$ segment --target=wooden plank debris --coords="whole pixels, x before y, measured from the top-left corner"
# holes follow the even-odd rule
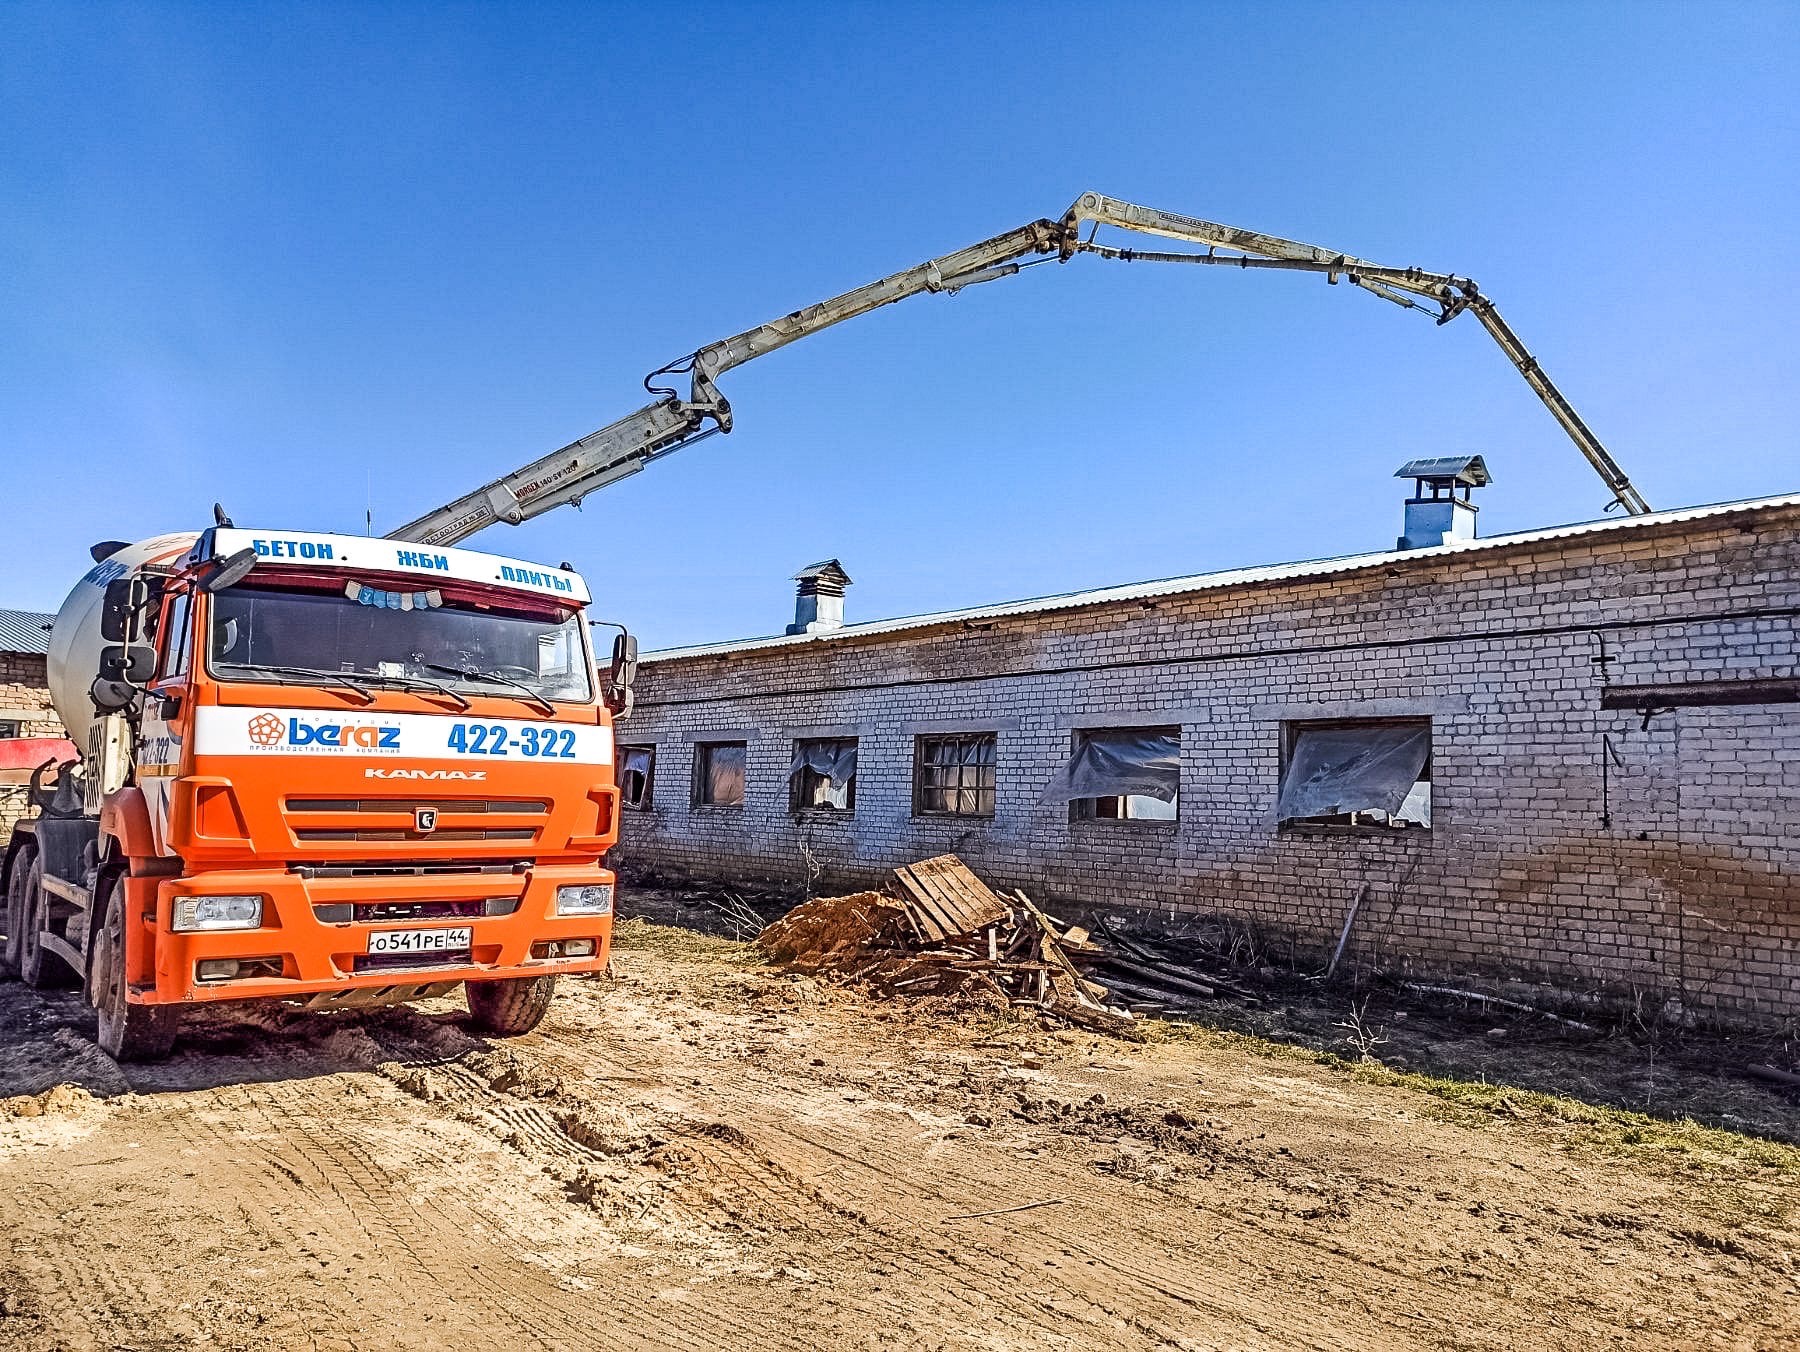
[[[1794,1089],[1800,1089],[1800,1076],[1767,1064],[1752,1064],[1743,1067],[1744,1073],[1761,1081]]]
[[[919,939],[932,942],[963,938],[1008,918],[1008,905],[952,853],[897,868],[894,874],[909,921]]]
[[[1356,919],[1361,906],[1370,891],[1370,885],[1365,881],[1358,889],[1348,907],[1341,933],[1335,950],[1325,973],[1327,981],[1334,975],[1346,948]]]
[[[1479,992],[1444,986],[1413,982],[1401,982],[1402,988],[1420,994],[1450,997],[1513,1010],[1545,1019],[1580,1032],[1595,1033],[1599,1031],[1592,1025],[1556,1014],[1521,1002]]]
[[[996,892],[952,853],[896,868],[888,899],[871,894],[813,900],[766,930],[758,943],[773,955],[861,977],[873,989],[906,994],[947,994],[970,982],[987,984],[1014,1004],[1035,1006],[1081,1027],[1114,1034],[1130,1027],[1134,1016],[1126,1004],[1184,1004],[1234,988],[1208,973],[1165,961],[1099,922],[1107,943],[1047,913],[1022,891]],[[1120,995],[1095,978],[1100,969],[1119,972]],[[874,916],[884,907],[889,920]]]

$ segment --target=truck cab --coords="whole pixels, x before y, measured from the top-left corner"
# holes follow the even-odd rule
[[[103,590],[100,644],[53,643],[53,691],[93,671],[86,693],[94,711],[82,760],[34,795],[40,812],[17,830],[6,857],[8,960],[33,984],[79,976],[99,1011],[101,1043],[117,1056],[158,1056],[169,1049],[181,1008],[206,1002],[270,998],[328,1009],[444,995],[463,982],[476,1027],[499,1034],[525,1032],[543,1017],[557,976],[601,971],[608,961],[614,877],[601,863],[617,834],[612,714],[626,700],[634,651],[623,641],[604,680],[590,651],[587,584],[574,572],[471,551],[360,537],[219,527],[134,566],[104,559],[83,583]]]

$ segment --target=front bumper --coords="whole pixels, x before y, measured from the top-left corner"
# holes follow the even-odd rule
[[[482,979],[602,971],[609,957],[612,915],[556,917],[555,893],[558,886],[615,882],[613,872],[590,865],[537,865],[520,872],[315,877],[287,869],[218,870],[160,882],[156,894],[155,979],[153,987],[131,987],[128,997],[133,1003],[160,1004],[306,996],[318,993]],[[255,894],[264,896],[263,924],[257,929],[179,933],[170,928],[174,904],[180,896]],[[371,964],[368,937],[372,931],[466,926],[473,933],[470,948],[451,954],[415,954]],[[197,979],[196,964],[208,959],[271,960],[270,974],[217,980]],[[590,958],[533,958],[533,945],[592,938],[596,950]],[[343,916],[345,905],[370,918],[322,920],[316,908],[327,907],[326,916]],[[475,914],[407,915],[413,906]],[[481,914],[491,898],[498,908],[516,899],[508,914]]]

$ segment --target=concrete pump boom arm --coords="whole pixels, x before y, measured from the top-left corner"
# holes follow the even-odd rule
[[[1063,221],[1074,251],[1095,253],[1108,258],[1322,272],[1334,283],[1339,275],[1358,286],[1406,308],[1419,308],[1415,295],[1435,305],[1440,326],[1465,310],[1471,311],[1607,485],[1616,503],[1635,515],[1652,511],[1629,478],[1472,279],[1414,268],[1396,269],[1298,242],[1155,210],[1090,193],[1079,198]],[[1081,241],[1075,236],[1082,220],[1208,246],[1206,254],[1148,252],[1118,249]],[[1218,255],[1218,248],[1234,249],[1236,255]]]
[[[1471,279],[1384,266],[1307,244],[1156,210],[1090,193],[1079,198],[1060,221],[1039,220],[709,345],[650,374],[644,383],[656,400],[633,413],[389,533],[391,539],[451,546],[499,521],[516,525],[556,506],[572,503],[641,469],[653,460],[732,425],[731,407],[715,385],[718,375],[835,324],[924,292],[956,292],[963,287],[1008,276],[1052,256],[1065,263],[1081,252],[1122,261],[1176,262],[1319,272],[1335,283],[1338,277],[1407,309],[1435,307],[1440,325],[1465,310],[1472,311],[1629,513],[1651,510],[1628,478]],[[1207,247],[1205,253],[1140,251],[1094,243],[1093,230],[1103,225]],[[688,375],[689,397],[652,383],[662,375]]]

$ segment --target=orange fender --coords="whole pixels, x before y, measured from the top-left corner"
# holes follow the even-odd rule
[[[135,786],[126,786],[109,795],[101,813],[100,830],[103,839],[116,842],[118,855],[128,859],[151,858],[157,856],[147,803],[141,790]]]

